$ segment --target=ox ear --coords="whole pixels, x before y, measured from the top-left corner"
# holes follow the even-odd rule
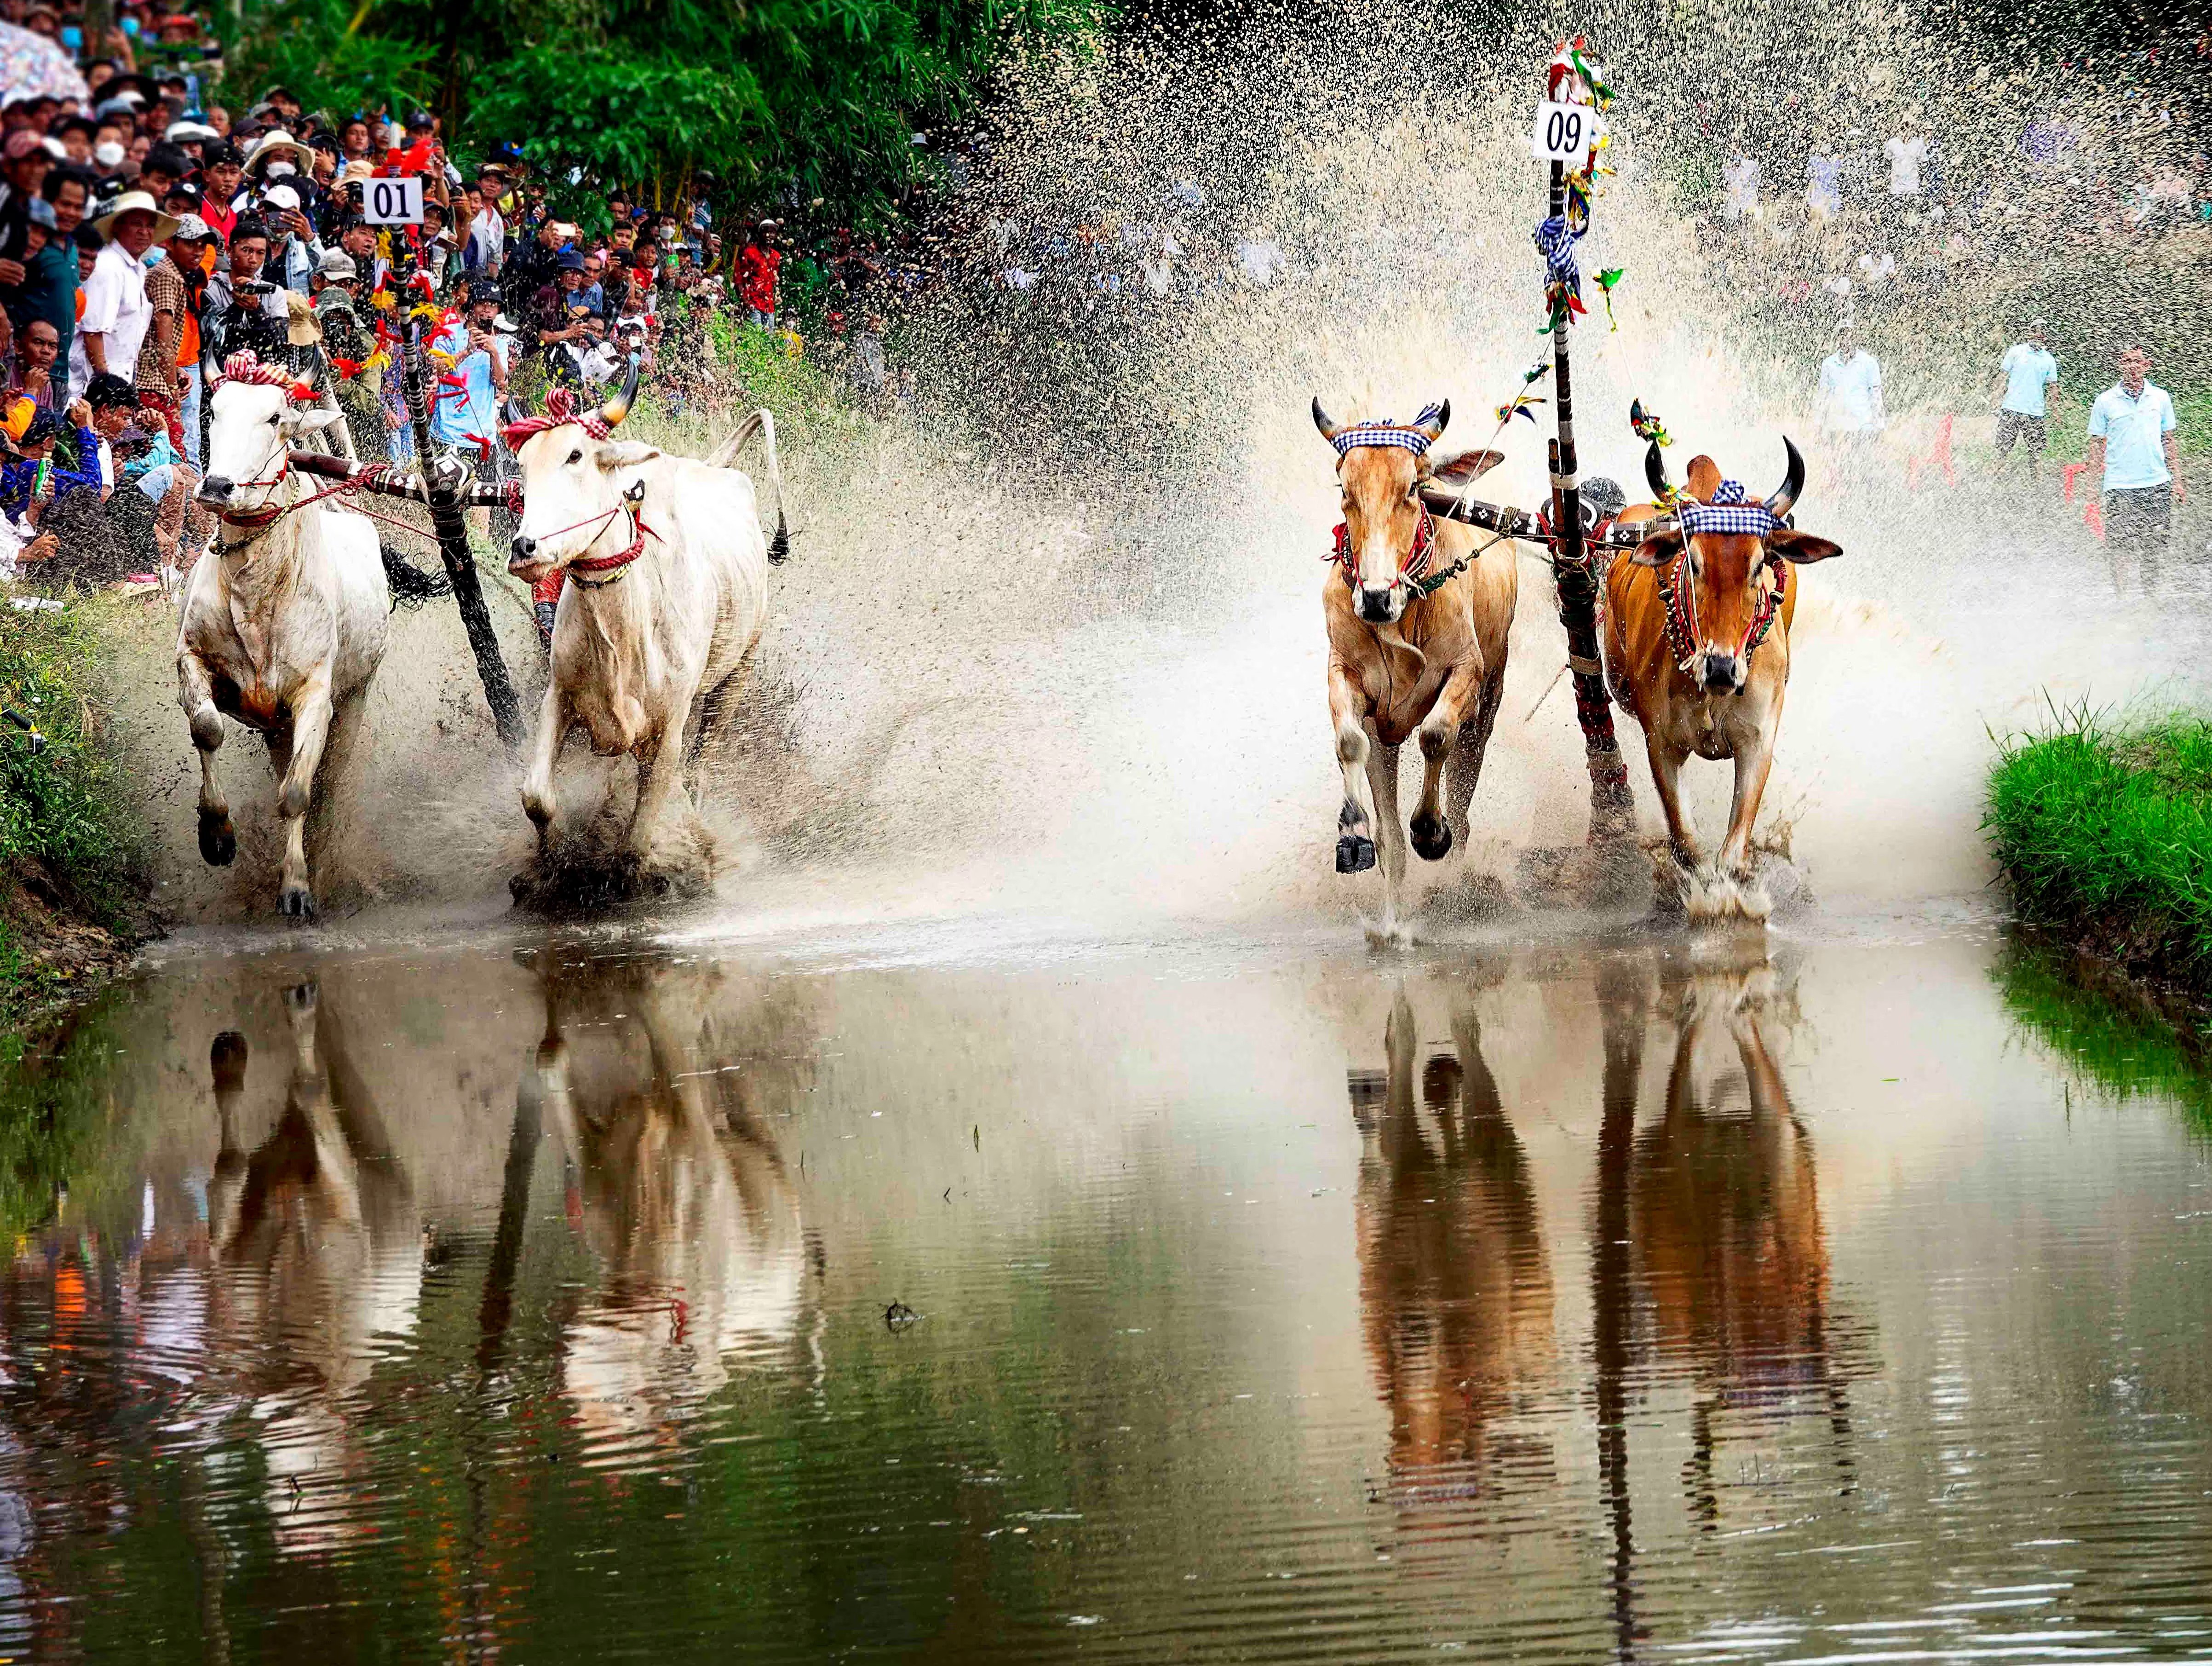
[[[1833,558],[1843,554],[1840,545],[1829,539],[1792,529],[1778,528],[1768,537],[1768,545],[1772,553],[1794,563],[1810,563]]]
[[[343,413],[338,410],[316,406],[290,410],[285,417],[284,430],[289,435],[302,436],[319,432],[341,420]]]
[[[611,440],[600,445],[597,459],[599,466],[605,471],[640,465],[661,455],[659,448],[643,442]]]
[[[1462,489],[1505,460],[1504,453],[1496,450],[1478,448],[1440,457],[1431,454],[1426,460],[1428,479],[1455,489]]]
[[[1649,567],[1662,566],[1680,555],[1683,547],[1683,538],[1679,530],[1667,530],[1648,537],[1631,552],[1628,558],[1634,564]]]

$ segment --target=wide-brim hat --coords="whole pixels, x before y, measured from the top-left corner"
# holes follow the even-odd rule
[[[155,242],[165,241],[173,234],[179,223],[178,219],[163,212],[150,193],[143,191],[134,190],[125,192],[112,204],[105,213],[91,223],[104,240],[112,241],[114,224],[124,216],[133,211],[143,211],[151,215],[155,221]]]
[[[287,338],[289,344],[295,346],[312,346],[323,341],[323,334],[311,298],[295,291],[288,291],[285,297],[288,317]]]
[[[267,162],[281,155],[291,161],[297,170],[311,173],[314,165],[314,154],[311,147],[297,140],[287,130],[273,129],[258,137],[244,157],[243,168],[247,174],[255,174],[266,166]]]

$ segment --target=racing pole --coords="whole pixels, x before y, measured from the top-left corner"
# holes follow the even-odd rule
[[[404,351],[404,389],[428,504],[440,550],[476,661],[481,681],[501,744],[511,759],[519,753],[523,737],[517,702],[504,665],[469,544],[463,505],[468,480],[466,469],[453,458],[434,460],[422,362],[422,325],[417,320],[410,325]]]
[[[1577,720],[1583,733],[1592,788],[1590,844],[1633,839],[1633,801],[1613,727],[1601,663],[1596,618],[1597,573],[1583,531],[1572,408],[1571,318],[1562,307],[1553,329],[1553,374],[1557,437],[1551,448],[1554,573],[1559,617],[1565,632]],[[1554,159],[1550,162],[1548,216],[1559,221],[1566,214],[1566,164]]]

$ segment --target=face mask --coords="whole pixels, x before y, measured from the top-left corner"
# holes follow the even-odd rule
[[[112,169],[121,165],[126,155],[125,149],[120,143],[111,140],[99,144],[93,152],[94,161],[100,167]]]
[[[83,41],[82,28],[76,26],[67,26],[61,30],[59,38],[61,44],[73,52],[81,51]]]
[[[137,38],[141,33],[142,27],[138,19],[135,16],[126,16],[121,26],[128,36]]]
[[[288,161],[272,159],[267,165],[266,174],[269,178],[280,178],[295,174],[296,171],[295,165]]]

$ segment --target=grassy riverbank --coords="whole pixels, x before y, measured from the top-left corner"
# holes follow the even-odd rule
[[[137,604],[74,596],[60,610],[26,612],[0,605],[0,1032],[12,1029],[37,1009],[56,1000],[73,997],[123,960],[149,928],[147,903],[150,891],[147,840],[131,796],[111,713],[112,611]]]
[[[2132,976],[2179,987],[2197,996],[2212,995],[2212,724],[2191,716],[2124,726],[2080,708],[2063,714],[2045,733],[2004,742],[1990,779],[1984,824],[2022,919],[2117,964]]]
[[[2117,1104],[2147,1097],[2166,1097],[2174,1103],[2197,1128],[2212,1133],[2212,1059],[2191,1013],[2155,998],[2098,961],[2087,961],[2057,945],[2022,940],[2008,947],[1992,974],[2006,1007],[2076,1074],[2078,1085]]]

